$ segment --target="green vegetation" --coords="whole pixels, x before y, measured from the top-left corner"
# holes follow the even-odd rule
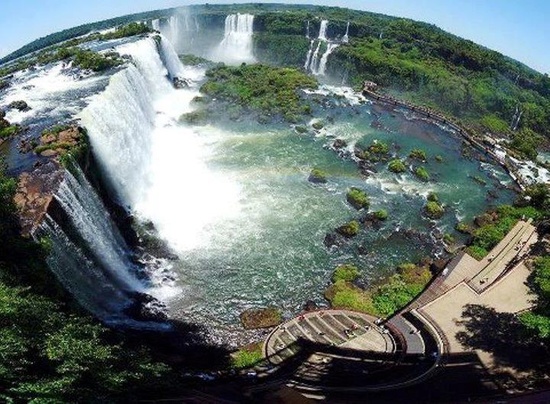
[[[336,231],[340,234],[346,237],[353,237],[357,235],[360,229],[360,225],[358,221],[354,220],[351,221],[337,228]]]
[[[386,143],[379,141],[375,140],[368,148],[368,152],[375,154],[388,154],[389,152],[389,147]]]
[[[377,287],[373,287],[368,290],[364,290],[356,286],[346,279],[333,277],[333,284],[325,291],[325,296],[330,302],[332,307],[359,311],[378,316],[387,317],[405,306],[417,296],[421,292],[431,279],[431,273],[427,267],[407,263],[399,266],[396,274],[388,278]]]
[[[324,125],[324,123],[320,121],[316,121],[312,123],[312,126],[315,130],[319,130],[323,129]]]
[[[388,167],[389,170],[395,173],[401,173],[405,172],[407,168],[406,167],[403,161],[399,159],[394,159],[389,162]]]
[[[238,369],[244,369],[249,368],[257,364],[263,360],[262,345],[261,343],[257,343],[243,348],[237,351],[231,355],[231,367]]]
[[[215,99],[230,103],[235,103],[242,107],[274,118],[279,116],[290,122],[297,122],[305,115],[309,115],[311,111],[310,106],[303,101],[297,91],[306,88],[312,89],[317,87],[317,81],[297,69],[287,68],[277,68],[259,64],[255,65],[243,65],[239,67],[220,66],[210,69],[207,73],[208,81],[201,87],[201,91],[211,99]]]
[[[89,69],[96,72],[105,70],[109,68],[117,66],[123,63],[123,61],[116,52],[113,52],[102,54],[76,47],[64,47],[59,49],[56,56],[58,59],[69,60],[67,59],[73,60],[74,66],[84,69]]]
[[[339,309],[346,309],[353,310],[370,314],[374,314],[376,311],[373,305],[372,298],[369,293],[356,286],[349,282],[338,280],[325,291],[325,298],[331,303],[331,307]]]
[[[366,192],[356,187],[351,187],[348,191],[346,195],[346,199],[354,208],[358,210],[363,209],[368,209],[370,202],[369,198]]]
[[[179,55],[179,58],[182,63],[182,64],[192,66],[210,66],[214,64],[213,62],[201,57],[193,55],[194,54],[187,54],[183,55]]]
[[[427,159],[427,155],[425,151],[424,150],[415,148],[415,149],[412,150],[409,155],[409,158],[414,159],[416,159],[422,161],[426,161]]]
[[[538,150],[544,139],[543,137],[528,128],[524,128],[517,132],[514,132],[511,137],[511,141],[510,145],[514,150],[518,152],[520,157],[530,159],[536,161]]]
[[[536,306],[530,311],[520,315],[520,319],[525,326],[539,338],[546,340],[550,340],[550,257],[546,256],[542,256],[534,259],[533,264],[533,271],[529,280],[529,285],[532,291],[536,296]]]
[[[436,202],[439,203],[439,198],[436,192],[430,192],[427,197],[427,200],[432,202]]]
[[[436,155],[434,158],[436,161],[437,162],[441,163],[441,161],[442,163],[444,159],[443,158],[441,155]]]
[[[308,180],[311,182],[316,183],[326,183],[327,181],[327,177],[326,173],[322,170],[317,168],[313,168],[310,173]]]
[[[20,129],[21,129],[19,125],[10,125],[0,129],[0,139],[3,139],[8,138],[18,133]]]
[[[444,213],[444,209],[438,202],[432,201],[428,201],[424,209],[427,216],[433,219],[438,219],[442,217]]]
[[[380,210],[373,212],[374,217],[379,220],[384,221],[382,220],[387,220],[388,216],[388,214],[387,210],[383,209],[380,209]]]
[[[84,128],[79,127],[72,125],[56,125],[43,131],[40,140],[40,144],[34,148],[34,153],[46,156],[58,156],[60,161],[65,167],[69,167],[69,161],[75,161],[79,163],[84,163],[84,160],[89,150],[89,146],[87,134]]]
[[[469,234],[473,231],[472,230],[471,226],[464,222],[458,222],[455,227],[455,231],[456,230],[461,233],[465,234]]]
[[[342,264],[337,267],[334,272],[331,280],[335,283],[339,281],[352,282],[356,280],[359,276],[359,269],[355,265],[349,264]]]
[[[541,213],[535,208],[531,206],[522,207],[518,207],[507,205],[502,205],[496,209],[496,219],[493,219],[473,231],[473,240],[472,245],[468,247],[467,251],[477,259],[483,258],[512,228],[521,217],[537,219],[541,217]]]
[[[71,304],[65,304],[67,297],[47,268],[45,260],[50,244],[45,238],[39,243],[20,237],[14,199],[17,182],[0,172],[0,268],[0,373],[0,400],[8,402],[43,402],[114,401],[115,397],[123,396],[132,401],[146,393],[161,391],[170,386],[170,370],[166,365],[153,361],[145,346],[130,346],[123,340],[122,335],[110,331],[88,316],[84,315]]]
[[[426,168],[422,166],[419,166],[415,168],[414,173],[420,180],[425,181],[429,181],[430,177],[430,176]]]

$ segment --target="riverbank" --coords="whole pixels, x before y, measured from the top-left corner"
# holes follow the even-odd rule
[[[489,147],[479,140],[482,136],[472,128],[468,128],[453,118],[444,115],[427,107],[416,105],[406,101],[398,99],[392,96],[383,94],[373,90],[372,83],[365,82],[362,91],[363,95],[374,100],[396,106],[403,107],[430,120],[438,124],[444,125],[458,133],[465,141],[469,145],[479,150],[494,161],[504,168],[521,190],[525,190],[529,184],[524,180],[519,172],[519,169],[506,153],[497,153],[493,144]],[[494,139],[490,138],[494,142],[496,143]]]

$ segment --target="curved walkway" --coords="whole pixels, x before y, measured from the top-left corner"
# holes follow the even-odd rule
[[[477,261],[464,253],[460,254],[430,285],[417,299],[395,316],[382,322],[371,316],[346,310],[323,310],[305,313],[281,325],[271,332],[264,345],[264,355],[270,361],[269,371],[259,377],[268,383],[256,385],[255,391],[285,383],[304,393],[327,392],[370,392],[394,390],[421,383],[444,368],[449,355],[469,351],[456,340],[457,333],[462,330],[460,319],[464,308],[470,304],[478,304],[494,308],[498,311],[517,312],[528,308],[530,303],[524,282],[529,272],[522,261],[530,247],[537,239],[535,228],[528,222],[520,221],[484,260]],[[486,361],[480,354],[480,359],[485,363],[490,363],[490,357]]]

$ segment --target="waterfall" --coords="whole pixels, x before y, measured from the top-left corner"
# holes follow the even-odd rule
[[[48,214],[38,230],[38,236],[48,236],[52,243],[52,249],[48,259],[48,264],[64,287],[86,308],[105,321],[118,321],[126,318],[121,311],[132,302],[126,292],[144,291],[147,287],[135,276],[137,268],[130,259],[128,247],[110,217],[101,201],[77,164],[72,164],[71,171],[65,171],[63,180],[54,197],[68,219],[58,223]]]
[[[196,16],[192,16],[186,11],[178,11],[178,13],[171,16],[167,19],[160,20],[156,19],[151,21],[152,27],[166,37],[178,54],[179,53],[188,52],[195,39],[196,34],[201,30]]]
[[[121,205],[133,207],[144,199],[149,177],[152,140],[150,135],[155,126],[155,115],[154,100],[163,93],[173,89],[166,77],[168,73],[162,62],[157,50],[157,45],[152,38],[141,41],[117,47],[118,53],[131,55],[134,63],[111,77],[109,84],[104,92],[95,96],[89,105],[79,114],[83,124],[88,130],[89,137],[100,167],[105,175],[111,191]]]
[[[327,61],[329,56],[338,46],[338,44],[330,43],[329,43],[326,50],[322,56],[319,63],[318,67],[314,74],[319,75],[325,75]]]
[[[310,22],[308,19],[306,29],[306,38],[310,39]]]
[[[319,36],[318,34],[318,39],[323,41],[327,41],[327,35],[326,33],[328,25],[328,20],[322,20],[320,25]]]
[[[161,30],[160,21],[159,19],[155,19],[151,21],[151,25],[154,30],[160,32]]]
[[[344,43],[348,43],[349,41],[349,30],[350,22],[348,22],[346,27],[346,31],[344,37],[343,35],[342,42]]]
[[[328,20],[322,20],[321,23],[317,40],[312,40],[310,44],[304,65],[304,69],[315,75],[325,75],[327,62],[329,56],[338,46],[338,44],[333,43],[328,40],[327,35]],[[326,49],[320,57],[321,51],[321,45],[326,43]],[[314,51],[315,41],[317,44]]]
[[[310,40],[310,45],[306,56],[306,60],[304,66],[304,68],[307,72],[309,69],[309,67],[311,63],[311,60],[313,52],[314,40]]]
[[[238,64],[243,62],[250,63],[254,63],[252,35],[253,35],[253,24],[254,16],[250,14],[231,14],[226,17],[225,22],[225,26],[224,37],[218,46],[211,55],[212,60],[223,62],[230,64]]]

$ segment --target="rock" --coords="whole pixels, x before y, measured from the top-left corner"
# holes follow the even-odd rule
[[[19,176],[18,187],[14,199],[19,211],[19,217],[21,228],[21,233],[25,236],[30,235],[40,224],[45,214],[49,212],[50,206],[54,195],[63,179],[63,171],[57,163],[50,161],[36,168],[30,173],[23,173]]]
[[[335,233],[327,233],[324,239],[324,243],[327,248],[338,247],[339,247],[344,244],[344,241],[341,236]]]
[[[132,304],[124,310],[124,313],[136,320],[143,321],[153,321],[160,322],[165,321],[168,319],[166,307],[162,302],[150,295],[140,292],[132,292],[130,297],[134,300]]]
[[[307,300],[304,306],[304,310],[307,311],[314,311],[318,309],[318,306],[316,302],[312,300]]]
[[[345,140],[341,139],[337,139],[333,142],[332,147],[337,150],[343,148],[347,146],[347,142]]]
[[[22,100],[17,100],[19,101],[14,101],[8,105],[9,108],[16,109],[20,111],[25,111],[30,109],[30,108],[26,102]]]
[[[6,114],[6,112],[2,109],[0,109],[0,119],[4,119]]]
[[[278,309],[273,307],[269,307],[269,308],[251,309],[246,310],[240,314],[240,319],[242,324],[245,329],[251,329],[268,328],[273,327],[279,325],[282,321],[282,317],[281,313]]]
[[[314,183],[327,183],[326,173],[319,169],[314,168],[310,173],[309,178],[308,176],[308,181]]]
[[[189,83],[186,79],[178,77],[174,77],[172,81],[174,88],[178,89],[187,88],[189,87]]]
[[[10,126],[10,124],[6,119],[0,118],[0,129],[2,129],[6,128]]]

